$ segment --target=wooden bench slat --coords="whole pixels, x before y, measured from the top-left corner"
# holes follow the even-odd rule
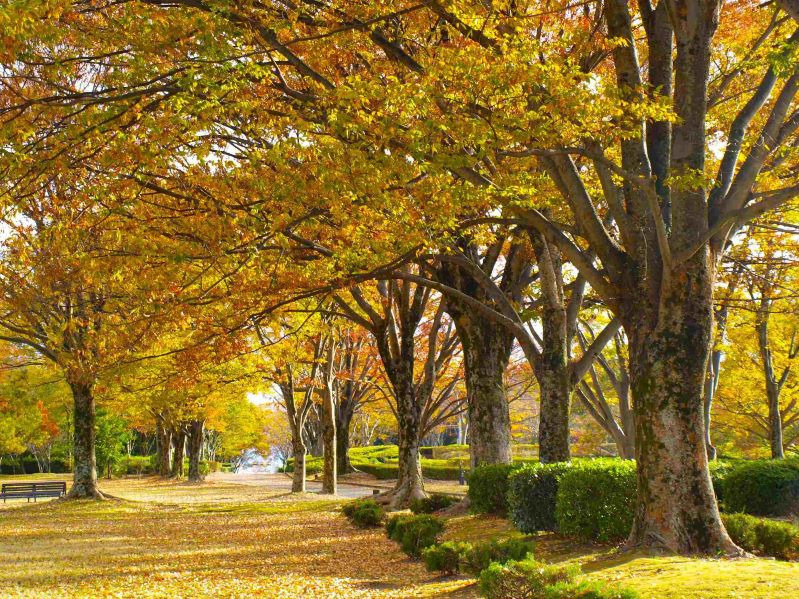
[[[4,502],[8,499],[22,498],[33,499],[48,497],[59,497],[66,494],[66,482],[60,481],[45,481],[41,482],[31,482],[3,483],[0,489],[0,495]]]

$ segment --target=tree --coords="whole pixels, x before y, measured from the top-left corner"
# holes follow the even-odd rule
[[[337,306],[345,317],[369,331],[374,338],[384,371],[392,389],[393,410],[398,423],[399,469],[397,484],[387,497],[393,506],[404,506],[414,499],[425,496],[419,452],[421,438],[438,423],[459,411],[459,407],[450,405],[449,400],[458,381],[458,377],[450,378],[436,390],[436,384],[442,382],[459,345],[452,323],[444,324],[444,303],[440,300],[436,303],[431,288],[402,280],[380,280],[373,286],[356,287],[334,297]]]

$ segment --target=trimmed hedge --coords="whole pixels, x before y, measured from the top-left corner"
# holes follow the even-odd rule
[[[420,557],[422,550],[435,544],[444,529],[444,521],[434,516],[424,514],[422,515],[401,515],[395,516],[388,520],[386,527],[388,537],[401,545],[403,551],[411,557]]]
[[[740,547],[755,554],[785,560],[799,558],[799,528],[789,523],[765,519],[745,514],[723,514],[722,519],[726,529],[733,541]]]
[[[556,517],[559,531],[564,534],[602,542],[617,541],[627,537],[632,527],[636,488],[636,472],[634,463],[626,460],[598,459],[573,463],[560,477],[556,505]]]
[[[724,506],[728,512],[739,512],[763,516],[786,516],[799,513],[799,460],[787,459],[789,460],[761,460],[748,462],[737,465],[725,476],[723,483]]]
[[[733,470],[736,464],[730,461],[724,460],[716,460],[709,462],[709,467],[713,489],[720,507],[722,506],[724,497],[724,487],[725,481],[730,472]]]
[[[573,467],[574,462],[560,462],[547,464],[534,464],[526,465],[512,472],[508,479],[507,501],[509,518],[518,529],[525,533],[534,533],[540,531],[557,531],[556,505],[559,482],[561,475]]]
[[[468,496],[470,500],[470,509],[476,513],[491,513],[501,515],[506,515],[508,508],[507,496],[509,475],[520,466],[512,465],[497,464],[476,467],[468,476]]]
[[[39,473],[39,468],[35,458],[29,455],[19,458],[14,458],[4,457],[0,466],[0,474],[5,475],[12,475],[35,474]],[[69,464],[66,460],[60,459],[51,459],[49,473],[66,473],[70,472]]]

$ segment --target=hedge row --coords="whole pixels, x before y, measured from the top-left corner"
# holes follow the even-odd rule
[[[31,457],[15,458],[9,458],[5,457],[0,465],[0,474],[5,475],[11,475],[34,474],[39,473],[39,468],[35,458]],[[70,472],[70,468],[69,464],[66,460],[58,459],[53,459],[50,463],[50,473],[66,473]]]
[[[525,465],[494,465],[477,468],[469,475],[471,505],[474,511],[502,514],[508,513],[522,531],[553,530],[555,526],[554,513],[559,478],[566,471],[583,464],[601,464],[613,469],[620,463],[631,489],[635,487],[632,462],[612,458],[588,459],[576,459],[571,462],[545,465],[536,463]],[[799,514],[799,460],[794,458],[785,460],[758,460],[754,461],[734,460],[713,461],[710,465],[711,480],[722,510],[728,512],[739,512],[765,516],[789,516]],[[530,509],[529,504],[539,506]]]

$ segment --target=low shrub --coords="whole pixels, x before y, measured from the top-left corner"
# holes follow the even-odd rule
[[[724,478],[723,486],[724,507],[729,513],[738,512],[762,516],[786,516],[799,513],[799,462],[792,460],[759,460],[737,464]]]
[[[155,461],[154,456],[125,456],[113,465],[113,473],[118,476],[151,474],[155,473]]]
[[[435,544],[444,529],[444,521],[432,515],[423,514],[421,515],[401,515],[392,517],[386,524],[386,528],[389,538],[399,543],[405,553],[413,557],[420,557],[422,550]]]
[[[526,465],[512,472],[508,478],[508,490],[507,494],[508,516],[517,529],[525,533],[532,533],[540,531],[557,531],[556,506],[558,482],[563,473],[572,467],[572,461],[546,464],[532,464]]]
[[[476,513],[491,513],[501,515],[506,515],[508,507],[507,501],[508,479],[511,472],[519,466],[513,465],[496,464],[476,467],[469,475],[468,480],[469,485],[468,492],[471,510]]]
[[[723,514],[722,518],[729,535],[736,544],[747,551],[763,556],[774,557],[778,559],[787,560],[799,557],[799,528],[789,523],[760,518],[745,514]]]
[[[461,566],[463,571],[478,577],[480,573],[492,563],[504,563],[510,561],[520,561],[532,556],[534,549],[534,544],[519,538],[513,538],[504,540],[493,540],[474,544],[463,558]]]
[[[636,486],[635,462],[615,459],[597,459],[576,462],[560,476],[556,504],[556,516],[559,531],[564,534],[576,536],[585,539],[605,542],[621,540],[627,536],[631,530],[633,518]]]
[[[510,561],[505,564],[493,563],[483,571],[480,577],[480,585],[483,595],[489,599],[509,599],[513,598],[534,599],[635,599],[639,596],[634,591],[618,587],[607,586],[599,582],[576,582],[575,578],[580,572],[579,567],[575,566],[547,565],[531,559],[519,561]]]
[[[346,504],[342,508],[342,512],[357,526],[361,528],[378,527],[383,522],[385,515],[383,508],[376,501],[369,499],[362,499],[360,500],[355,500]]]
[[[426,548],[422,551],[422,556],[428,571],[440,571],[446,574],[453,574],[459,572],[460,566],[472,548],[471,543],[450,541],[430,546]]]
[[[410,509],[414,514],[430,514],[446,508],[459,501],[458,499],[450,495],[438,494],[432,494],[425,498],[411,500]]]
[[[575,566],[561,566],[544,564],[531,559],[517,561],[510,561],[504,564],[493,562],[480,573],[480,587],[483,595],[488,599],[506,599],[513,598],[536,599],[548,599],[548,590],[559,584],[572,582],[579,572],[579,568]]]

